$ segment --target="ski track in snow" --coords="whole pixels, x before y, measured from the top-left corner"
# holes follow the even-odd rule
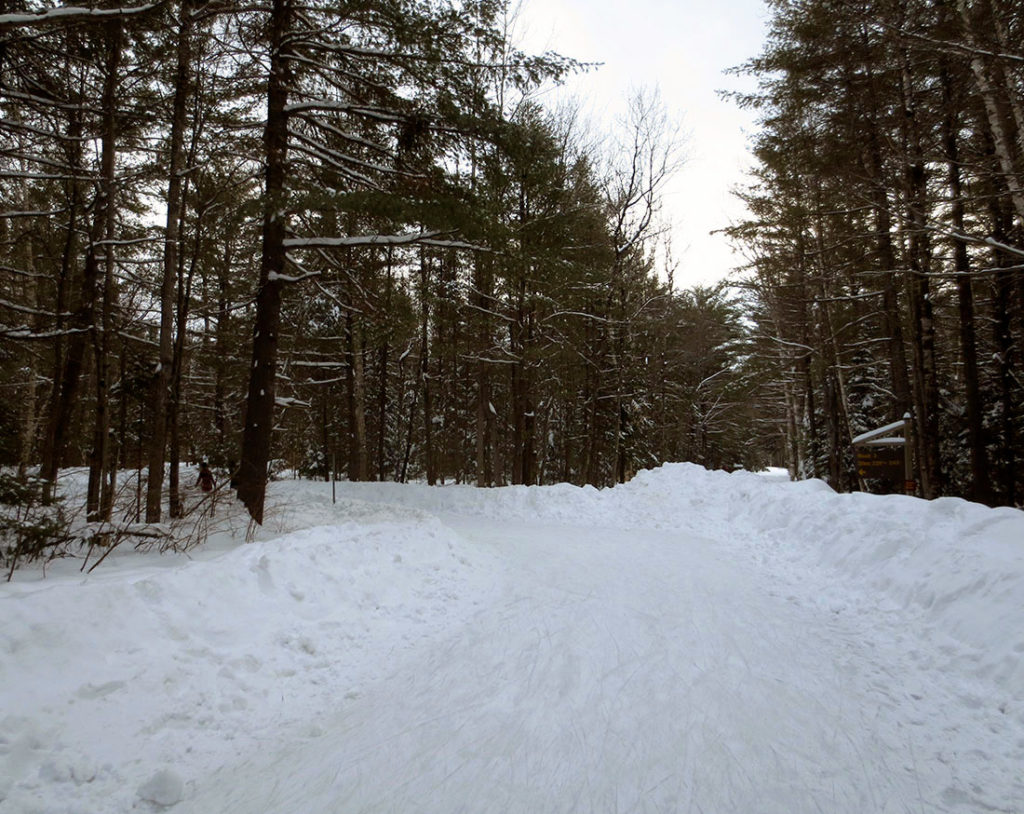
[[[977,652],[934,627],[933,616],[779,552],[779,541],[709,512],[672,524],[642,503],[599,509],[617,491],[406,489],[352,484],[338,506],[295,499],[312,486],[281,486],[295,505],[282,511],[279,530],[324,525],[205,555],[198,562],[140,567],[115,563],[86,580],[63,577],[9,586],[0,603],[7,624],[0,632],[0,814],[113,814],[170,810],[183,814],[549,812],[692,812],[750,814],[1024,813],[1024,688],[992,681],[999,671],[976,669]]]
[[[708,541],[662,532],[637,534],[550,526],[515,528],[449,520],[460,533],[506,557],[513,576],[504,595],[446,641],[428,644],[358,704],[333,717],[321,741],[298,749],[292,744],[215,776],[186,811],[296,812],[310,799],[331,800],[337,812],[762,812],[871,812],[1016,811],[997,795],[1024,795],[1013,761],[1000,760],[998,749],[1014,752],[1012,742],[999,743],[1000,721],[981,701],[902,656],[899,636],[883,647],[873,639],[894,631],[885,622],[871,632],[791,593],[783,595],[736,569]],[[944,709],[976,705],[975,720],[947,726]],[[269,773],[277,777],[272,790],[259,780]]]

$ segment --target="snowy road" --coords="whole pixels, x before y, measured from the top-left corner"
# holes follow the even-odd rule
[[[796,483],[671,464],[609,491],[567,486],[492,489],[339,483],[337,505],[327,484],[288,480],[274,484],[272,512],[254,544],[244,544],[245,518],[238,504],[226,504],[208,546],[185,558],[117,550],[89,577],[73,559],[50,564],[47,579],[28,571],[0,591],[0,814],[500,814],[654,812],[721,814],[1024,814],[1024,513],[947,499],[928,502],[899,496],[837,495],[820,482]]]
[[[705,812],[749,814],[1018,811],[1011,799],[1023,790],[1012,769],[986,753],[958,755],[950,743],[937,743],[945,708],[962,689],[922,670],[886,622],[842,615],[742,566],[720,545],[677,533],[494,523],[448,517],[444,520],[474,546],[487,548],[504,561],[505,584],[462,630],[403,652],[386,678],[322,711],[319,738],[276,745],[198,782],[195,796],[177,808],[198,814],[270,812],[523,812]],[[975,733],[956,726],[959,741],[991,742],[991,720],[980,714]],[[997,787],[984,787],[989,774]]]

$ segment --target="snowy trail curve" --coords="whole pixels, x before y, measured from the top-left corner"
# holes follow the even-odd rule
[[[769,578],[741,566],[718,544],[678,533],[509,524],[449,517],[444,520],[473,545],[491,550],[502,560],[508,578],[502,590],[457,633],[423,642],[401,655],[388,676],[322,713],[321,736],[312,741],[276,744],[248,760],[196,781],[196,793],[176,809],[195,813],[326,812],[701,812],[756,814],[1017,811],[1007,799],[1021,787],[985,789],[983,759],[973,768],[944,761],[927,723],[942,711],[908,689],[921,675],[895,675],[896,643],[864,641],[864,630],[780,590]],[[947,695],[940,687],[932,701],[941,706]]]

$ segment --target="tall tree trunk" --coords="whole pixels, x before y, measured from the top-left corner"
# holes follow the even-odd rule
[[[970,459],[971,481],[968,494],[969,499],[985,503],[993,503],[988,457],[985,443],[975,328],[975,313],[970,261],[965,240],[954,235],[953,243],[958,301],[958,308],[967,426],[967,436]],[[959,128],[959,120],[954,101],[950,76],[944,67],[942,74],[942,80],[946,110],[943,125],[951,202],[950,209],[952,225],[956,235],[965,235],[965,214],[957,133]]]
[[[930,281],[932,251],[928,234],[928,172],[924,156],[914,76],[911,71],[909,53],[903,53],[902,90],[904,108],[903,127],[905,180],[909,225],[909,268],[906,278],[907,301],[910,313],[911,340],[914,362],[915,428],[920,455],[919,462],[922,495],[929,499],[942,495],[944,487],[939,446],[939,397],[934,320]]]
[[[477,485],[488,487],[494,485],[494,476],[492,464],[491,448],[489,442],[489,423],[492,419],[490,414],[492,408],[491,399],[489,370],[486,362],[481,359],[476,362],[476,392],[477,396],[476,405],[476,457]]]
[[[625,353],[625,340],[626,326],[624,273],[622,268],[623,260],[621,256],[616,260],[614,274],[616,298],[615,303],[615,320],[612,328],[613,374],[615,393],[613,408],[614,434],[611,460],[613,468],[612,483],[621,483],[625,482],[627,453],[625,439],[628,419],[624,401],[625,394],[624,369],[626,364]]]
[[[536,402],[535,391],[536,384],[534,372],[535,368],[532,356],[535,340],[535,313],[532,303],[526,315],[526,332],[522,375],[523,393],[522,478],[524,484],[537,484]]]
[[[799,412],[792,382],[786,381],[784,385],[787,437],[788,443],[787,447],[788,467],[791,479],[796,481],[804,476],[804,464],[800,441],[801,434],[799,427],[800,423]]]
[[[489,437],[489,445],[492,457],[493,485],[501,487],[507,484],[505,441],[504,429],[505,425],[504,412],[499,414],[494,403],[494,377],[489,377],[490,385],[490,399],[488,403],[488,414],[487,418]]]
[[[376,449],[376,479],[384,482],[387,470],[387,451],[388,408],[389,404],[388,392],[389,376],[391,329],[390,325],[384,335],[379,351],[379,369],[377,404],[377,422],[378,429]],[[393,265],[393,251],[390,246],[387,250],[384,304],[384,315],[392,315]]]
[[[430,302],[429,293],[429,282],[430,264],[425,250],[421,250],[420,259],[420,289],[421,307],[419,369],[419,389],[422,393],[424,433],[424,465],[428,485],[435,485],[437,481],[436,455],[434,434],[433,393],[429,365],[430,354],[429,341]]]
[[[263,522],[265,495],[273,432],[278,337],[285,258],[284,241],[287,215],[285,202],[288,137],[288,114],[286,110],[290,80],[291,45],[289,41],[293,12],[293,0],[273,0],[268,30],[271,43],[271,57],[267,90],[268,110],[264,138],[266,164],[261,267],[254,325],[253,347],[237,488],[237,495],[257,525]]]
[[[182,394],[181,375],[172,376],[169,399],[168,432],[168,513],[170,518],[179,518],[184,515],[185,509],[180,480],[181,448],[180,405]]]
[[[581,475],[585,483],[594,486],[601,486],[600,469],[600,398],[602,390],[603,348],[606,327],[592,328],[588,325],[588,332],[592,337],[592,341],[587,342],[587,348],[594,348],[587,361],[584,384],[584,414],[586,438]],[[591,306],[587,310],[593,314],[596,310]]]
[[[847,491],[849,487],[849,475],[845,463],[849,440],[851,436],[843,373],[842,354],[830,307],[834,284],[823,262],[827,255],[825,240],[827,228],[823,215],[817,214],[814,232],[815,255],[818,259],[813,268],[816,284],[816,297],[814,326],[816,334],[816,344],[822,355],[822,377],[823,401],[829,477],[829,483],[838,491]],[[816,210],[821,214],[825,209],[820,182],[816,187]]]
[[[364,481],[368,479],[368,463],[365,402],[366,396],[364,365],[364,353],[360,327],[350,307],[345,316],[346,354],[348,358],[348,364],[346,372],[348,412],[349,453],[348,479],[352,481]]]
[[[476,321],[476,360],[474,364],[476,385],[475,438],[476,464],[476,482],[478,486],[488,487],[494,485],[494,476],[490,442],[490,423],[493,419],[490,373],[490,365],[484,360],[492,347],[491,325],[488,313],[493,306],[491,299],[491,277],[489,270],[490,259],[476,255],[473,261],[473,289],[470,295],[470,303],[475,306],[472,318]]]
[[[184,254],[179,252],[177,278],[175,338],[173,348],[173,359],[168,401],[168,497],[170,518],[183,517],[184,507],[180,482],[180,464],[181,460],[180,431],[183,391],[182,384],[186,362],[185,355],[187,333],[190,315],[192,285],[197,267],[202,236],[202,212],[198,212],[195,220],[193,244],[189,265],[186,272]],[[184,210],[180,218],[184,221]],[[183,198],[182,210],[185,205]]]
[[[1024,103],[1013,71],[1007,70],[1012,61],[996,57],[992,62],[996,84],[1007,108],[1014,127],[1016,154],[1018,158],[1024,154]],[[1002,54],[1011,54],[1014,45],[1007,29],[1007,21],[1012,19],[1011,8],[1000,9],[990,0],[985,3],[990,15],[990,28],[995,38],[996,50]]]
[[[152,433],[148,459],[148,474],[146,500],[146,522],[156,523],[161,521],[165,455],[167,443],[167,418],[168,392],[173,360],[173,329],[181,220],[180,214],[182,197],[185,152],[184,143],[188,100],[191,94],[190,72],[191,60],[191,46],[195,0],[182,0],[179,9],[180,18],[177,43],[175,84],[168,164],[167,204],[162,277],[160,291],[160,313],[159,356],[152,382]]]
[[[330,399],[329,385],[320,388],[321,402],[321,438],[323,461],[323,475],[326,482],[332,482],[335,477],[335,458],[331,444],[330,420],[329,419],[328,406]]]
[[[422,365],[417,360],[415,380],[413,384],[410,402],[407,416],[404,448],[401,460],[397,469],[396,475],[398,482],[403,483],[407,482],[415,431],[415,422],[421,388],[419,379],[422,374]],[[405,393],[405,374],[403,362],[401,358],[399,363],[401,372],[399,392]]]
[[[93,441],[91,454],[87,500],[87,515],[90,520],[109,520],[103,505],[109,502],[101,499],[104,476],[109,464],[109,435],[110,431],[109,390],[116,284],[114,278],[114,242],[116,218],[115,183],[118,127],[116,96],[121,55],[122,26],[119,20],[105,24],[106,63],[101,105],[103,112],[101,158],[99,188],[95,212],[96,224],[93,235],[102,236],[104,264],[100,324],[92,326],[96,393]],[[98,240],[94,239],[89,248],[87,263],[97,266],[95,274],[99,275],[97,249]]]
[[[993,265],[1000,269],[995,276],[993,284],[993,326],[996,349],[994,356],[996,364],[996,401],[998,418],[997,429],[1001,459],[997,478],[1001,502],[1011,506],[1017,503],[1018,463],[1018,443],[1017,422],[1020,410],[1015,390],[1016,367],[1019,352],[1013,330],[1012,305],[1014,294],[1014,278],[1021,274],[1012,267],[1016,261],[997,248],[993,253]],[[992,197],[989,204],[992,215],[994,239],[1000,244],[1007,244],[1012,218],[1004,199]]]
[[[935,334],[928,278],[929,270],[928,257],[922,255],[922,247],[911,245],[911,267],[906,274],[906,290],[911,329],[910,342],[913,354],[913,387],[916,445],[918,456],[922,495],[929,500],[942,494],[942,480],[939,455],[939,424],[937,374],[935,362]],[[920,239],[912,239],[911,244],[918,243]]]
[[[1016,153],[1013,120],[1006,115],[1005,99],[1001,98],[990,77],[983,55],[984,47],[979,43],[972,8],[966,0],[956,0],[963,24],[965,40],[972,49],[970,64],[975,84],[982,99],[988,125],[992,135],[994,148],[1004,183],[1008,189],[1019,224],[1024,226],[1024,188],[1016,168]]]
[[[891,219],[885,184],[882,155],[877,132],[873,128],[868,143],[869,148],[866,168],[870,176],[873,195],[872,208],[874,213],[876,233],[875,238],[876,265],[880,275],[883,300],[883,322],[887,337],[891,388],[895,399],[889,417],[893,420],[899,419],[912,408],[912,400],[898,291],[896,284],[896,259],[892,240]]]
[[[802,424],[806,425],[806,447],[804,477],[819,478],[820,440],[816,402],[812,348],[812,319],[810,301],[812,295],[807,283],[807,265],[808,261],[804,230],[800,229],[797,239],[797,248],[798,256],[794,267],[795,281],[795,305],[797,316],[798,341],[806,350],[799,353],[796,363],[801,385],[804,414]]]
[[[29,467],[33,460],[33,454],[38,423],[37,404],[38,375],[34,355],[30,354],[24,370],[25,380],[19,403],[20,420],[19,425],[18,458],[18,478],[24,480],[27,476]],[[22,267],[27,274],[22,295],[24,303],[31,309],[38,309],[38,285],[35,274],[34,241],[30,234],[25,234],[22,244]]]
[[[214,426],[218,442],[218,458],[215,465],[227,465],[230,477],[234,476],[235,463],[232,453],[228,453],[227,378],[233,341],[231,335],[231,305],[229,293],[233,252],[231,240],[229,236],[225,241],[224,254],[217,278],[217,313],[214,349]]]
[[[361,322],[357,321],[353,328],[353,347],[352,354],[355,409],[354,416],[354,429],[356,453],[356,480],[365,481],[369,479],[369,461],[366,418],[365,346]]]
[[[517,283],[515,313],[510,329],[510,345],[515,361],[511,368],[511,397],[513,433],[512,484],[523,484],[527,482],[524,470],[526,441],[527,385],[525,379],[526,352],[525,343],[525,274]]]
[[[350,297],[343,318],[343,350],[345,361],[345,435],[346,447],[345,466],[346,476],[349,481],[358,481],[357,468],[355,418],[355,382],[353,352],[352,327],[353,317]]]
[[[68,327],[72,332],[68,337],[65,352],[63,339],[59,337],[54,346],[54,370],[47,425],[43,439],[40,475],[43,485],[44,501],[52,497],[58,471],[63,461],[72,411],[78,393],[88,335],[93,326],[98,269],[95,262],[86,262],[80,279],[71,317],[65,322],[64,314],[68,309],[68,295],[73,283],[73,270],[78,260],[80,227],[78,218],[82,195],[81,185],[78,179],[82,174],[82,141],[83,125],[81,108],[72,108],[69,112],[68,134],[66,156],[72,176],[68,197],[69,220],[57,286],[56,309],[58,331]]]
[[[108,438],[108,450],[103,485],[101,492],[101,514],[107,520],[111,519],[118,489],[117,484],[117,474],[123,463],[121,454],[125,444],[125,438],[127,399],[123,386],[125,377],[119,373],[125,370],[125,349],[123,340],[119,342],[118,365],[119,376],[113,388],[118,393],[118,414],[119,418],[118,431],[110,431]],[[115,369],[112,362],[110,366],[111,372]],[[113,410],[110,415],[113,419]]]

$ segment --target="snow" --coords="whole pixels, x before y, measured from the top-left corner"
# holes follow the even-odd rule
[[[872,430],[867,431],[853,438],[850,444],[855,445],[867,442],[873,439],[878,439],[882,436],[898,431],[903,431],[909,420],[909,413],[903,419]]]
[[[164,769],[157,772],[154,776],[140,787],[138,794],[140,799],[162,808],[173,806],[182,800],[184,795],[184,780],[171,769]]]
[[[266,525],[244,545],[246,523],[235,503],[219,504],[209,543],[188,557],[115,551],[88,577],[73,559],[50,564],[46,577],[24,570],[0,594],[0,813],[151,812],[529,812],[696,811],[750,814],[1024,811],[1024,513],[961,501],[835,494],[821,481],[790,482],[780,473],[712,472],[681,463],[646,472],[611,490],[564,486],[488,488],[339,483],[336,506],[328,482],[279,481],[270,486]]]
[[[285,275],[274,271],[270,271],[267,276],[268,282],[296,283],[312,277],[320,276],[320,272],[305,272],[300,275]],[[295,264],[302,268],[300,264],[296,263]],[[295,263],[290,257],[288,259]]]
[[[422,242],[428,239],[437,237],[440,233],[434,232],[419,232],[389,235],[390,234],[373,234],[343,237],[290,238],[283,240],[283,245],[287,248],[306,248],[385,245],[404,245]]]
[[[311,408],[311,403],[307,401],[303,401],[299,399],[291,397],[275,397],[275,406],[282,408],[294,407],[307,408]]]
[[[31,13],[12,13],[0,14],[0,28],[28,25],[48,24],[58,22],[75,22],[85,19],[112,18],[125,17],[134,14],[143,13],[156,9],[160,4],[155,3],[132,7],[123,7],[101,10],[89,8],[68,6]]]

